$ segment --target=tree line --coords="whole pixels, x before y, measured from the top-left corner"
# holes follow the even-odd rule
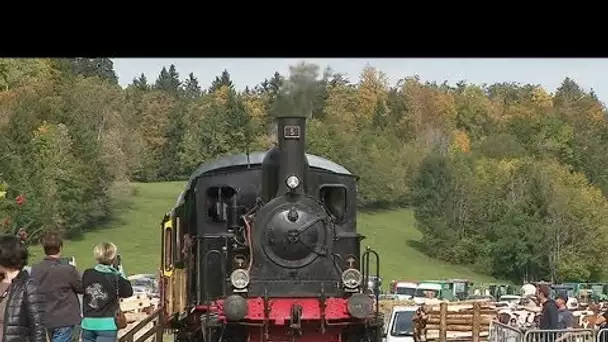
[[[422,82],[417,76],[405,77],[392,86],[381,71],[366,66],[357,79],[349,80],[342,74],[310,64],[295,65],[288,76],[275,73],[259,83],[238,92],[227,69],[220,73],[207,88],[191,73],[183,78],[173,65],[162,68],[153,81],[142,73],[125,89],[119,86],[111,59],[0,59],[0,230],[11,233],[24,226],[34,236],[45,230],[57,230],[73,236],[110,217],[114,208],[129,199],[129,181],[151,182],[186,179],[198,165],[224,155],[267,149],[273,141],[272,122],[277,113],[305,105],[308,113],[308,152],[334,160],[360,176],[358,206],[364,208],[414,207],[426,254],[454,263],[471,265],[483,273],[516,281],[540,279],[583,281],[606,281],[608,261],[601,253],[608,248],[608,130],[606,109],[592,91],[586,91],[567,77],[553,95],[538,85],[511,83],[483,84]],[[301,102],[283,106],[283,90],[299,82]]]

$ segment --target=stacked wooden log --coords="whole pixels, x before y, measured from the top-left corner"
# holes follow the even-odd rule
[[[410,300],[394,300],[389,299],[385,300],[380,300],[379,303],[379,312],[383,313],[386,320],[390,317],[391,314],[394,306],[414,306],[416,305],[414,301]]]
[[[463,340],[477,342],[487,341],[489,334],[489,328],[490,322],[496,318],[497,310],[493,303],[486,301],[469,301],[465,302],[458,302],[442,303],[438,305],[424,305],[417,313],[414,318],[415,334],[416,341],[432,341],[439,340],[458,341]]]

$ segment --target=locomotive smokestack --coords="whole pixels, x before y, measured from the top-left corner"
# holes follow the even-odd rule
[[[278,144],[281,151],[279,159],[279,169],[278,190],[277,195],[281,195],[287,192],[306,193],[305,182],[308,165],[306,154],[306,116],[297,116],[287,116],[277,117],[278,130],[277,134]]]
[[[306,193],[308,164],[305,152],[306,148],[305,134],[306,118],[312,116],[315,101],[323,84],[317,80],[319,75],[318,66],[304,63],[300,63],[296,66],[290,67],[290,74],[281,86],[274,103],[272,111],[277,121],[277,138],[278,146],[268,152],[262,164],[262,198],[267,201],[276,196],[281,196],[286,193]]]

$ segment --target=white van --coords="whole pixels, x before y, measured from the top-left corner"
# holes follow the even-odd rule
[[[421,305],[425,304],[426,300],[430,298],[439,299],[441,298],[441,293],[442,287],[440,284],[432,283],[420,283],[417,287],[414,297],[414,301],[417,305]]]
[[[409,300],[413,298],[414,297],[417,286],[417,284],[412,282],[396,282],[395,286],[394,287],[394,293],[397,297],[398,300]]]
[[[417,306],[394,306],[385,332],[383,335],[383,342],[414,342],[413,332],[414,332],[412,319],[419,307]]]

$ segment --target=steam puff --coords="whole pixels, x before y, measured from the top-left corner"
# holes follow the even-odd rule
[[[309,64],[301,61],[298,65],[289,67],[289,75],[279,90],[275,104],[274,112],[276,117],[287,116],[294,116],[311,117],[315,98],[319,87],[323,86],[322,82],[319,78],[319,66],[314,64]]]

